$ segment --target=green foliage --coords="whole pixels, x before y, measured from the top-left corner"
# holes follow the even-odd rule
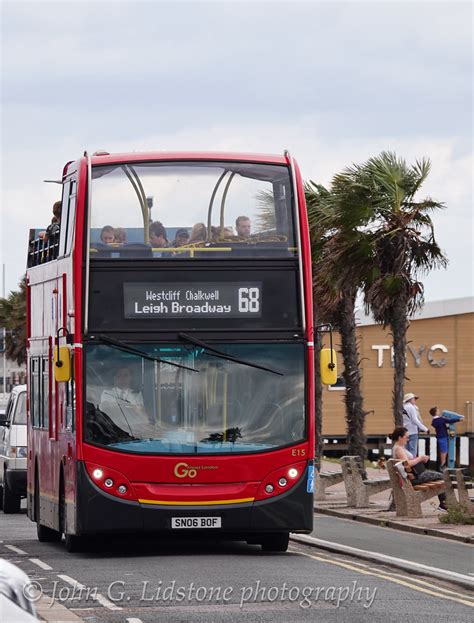
[[[256,221],[256,231],[268,231],[276,229],[275,209],[273,192],[268,191],[259,191],[256,196],[259,210]]]
[[[447,524],[470,525],[474,525],[474,515],[465,504],[458,503],[456,504],[449,505],[446,513],[439,516],[439,521],[442,523]]]
[[[26,276],[20,282],[18,291],[11,292],[7,298],[0,298],[0,327],[7,329],[7,333],[5,347],[7,357],[21,365],[26,362]]]
[[[305,190],[312,245],[315,307],[319,315],[318,321],[330,322],[341,331],[341,320],[347,320],[349,306],[343,303],[355,301],[357,293],[363,292],[367,310],[371,311],[376,322],[390,327],[393,337],[395,358],[393,405],[394,420],[398,425],[402,407],[403,385],[405,377],[407,319],[424,304],[424,291],[421,277],[433,269],[446,267],[448,261],[435,239],[431,213],[446,206],[430,198],[419,199],[419,192],[429,173],[431,165],[429,159],[420,159],[412,166],[392,152],[384,152],[362,164],[354,164],[333,177],[330,189],[311,181],[306,183]],[[351,370],[358,369],[358,362],[351,361]]]

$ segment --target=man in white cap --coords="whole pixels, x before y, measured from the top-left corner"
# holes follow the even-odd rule
[[[403,399],[403,425],[407,430],[409,435],[409,439],[406,447],[409,452],[411,452],[414,457],[418,456],[418,439],[419,429],[426,433],[428,432],[428,428],[422,422],[416,403],[418,396],[412,393],[406,393]]]

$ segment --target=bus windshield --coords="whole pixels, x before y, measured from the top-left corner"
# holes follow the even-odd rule
[[[92,170],[90,252],[91,260],[141,257],[163,259],[215,258],[256,257],[291,257],[297,254],[292,209],[292,193],[288,168],[282,165],[230,162],[200,162],[170,163],[128,163],[106,166],[94,166]]]
[[[220,357],[205,348],[185,343],[164,345],[134,344],[135,352],[142,351],[146,356],[119,350],[107,344],[89,345],[86,349],[86,409],[84,421],[84,441],[124,452],[150,454],[202,454],[255,452],[277,448],[303,440],[306,434],[304,390],[303,344],[217,344]],[[271,370],[257,368],[250,364],[267,367]],[[272,373],[271,369],[278,370],[279,374]]]

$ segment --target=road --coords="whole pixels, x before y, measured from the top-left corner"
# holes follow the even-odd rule
[[[264,554],[258,546],[212,540],[134,539],[130,537],[102,540],[92,545],[88,552],[68,555],[61,544],[38,543],[34,526],[25,515],[4,515],[0,513],[0,556],[20,566],[43,591],[88,623],[144,623],[189,621],[210,623],[228,621],[235,623],[311,621],[364,622],[369,620],[389,622],[418,623],[448,620],[452,623],[472,621],[474,601],[468,591],[446,584],[367,563],[296,544],[285,554]]]
[[[378,527],[349,519],[341,519],[316,513],[312,536],[332,542],[387,555],[457,573],[469,575],[474,572],[474,547],[464,543],[442,538],[404,532],[390,528]]]

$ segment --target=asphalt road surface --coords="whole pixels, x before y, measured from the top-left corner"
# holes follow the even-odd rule
[[[4,515],[0,513],[0,556],[16,564],[28,574],[34,586],[89,623],[144,623],[189,621],[210,623],[228,621],[235,623],[313,621],[362,623],[368,621],[432,623],[437,621],[466,622],[473,620],[474,598],[464,589],[380,566],[294,544],[286,554],[264,554],[259,547],[243,543],[221,542],[216,539],[130,538],[101,539],[82,554],[68,554],[61,544],[38,543],[35,526],[25,515]]]
[[[462,574],[469,575],[474,572],[474,546],[457,541],[425,535],[420,535],[389,528],[378,527],[349,519],[341,519],[317,513],[314,518],[314,529],[312,536],[321,539],[373,552],[387,555]]]

